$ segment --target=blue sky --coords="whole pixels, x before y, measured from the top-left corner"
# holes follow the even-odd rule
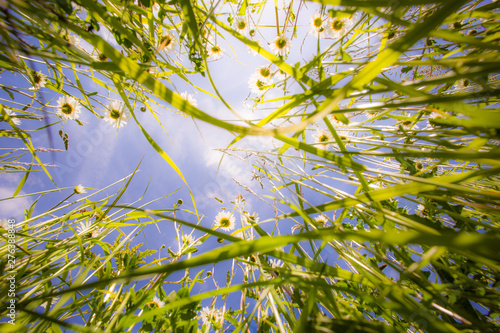
[[[141,185],[153,180],[147,194],[151,198],[164,195],[180,187],[184,187],[177,195],[184,199],[185,204],[189,203],[189,196],[182,181],[148,143],[132,119],[126,127],[116,130],[103,121],[98,119],[87,110],[83,110],[80,119],[85,126],[69,121],[63,124],[63,129],[69,136],[69,152],[40,153],[43,162],[59,165],[50,169],[58,188],[73,187],[79,184],[89,188],[100,188],[132,172],[142,159],[140,171],[134,178],[138,188],[131,187],[124,198],[128,202],[133,201],[137,193],[142,193]],[[217,175],[216,171],[222,154],[213,148],[225,148],[234,137],[231,133],[200,121],[187,118],[163,109],[156,114],[165,128],[166,134],[151,114],[135,111],[141,124],[181,169],[193,191],[203,201],[205,197],[216,196],[226,202],[234,199],[243,190],[234,183],[232,178],[236,178],[247,187],[251,185],[252,167],[234,158],[224,158]],[[250,110],[255,94],[249,94],[248,79],[257,66],[268,64],[267,60],[249,54],[245,45],[230,36],[225,37],[235,52],[220,39],[225,51],[223,59],[209,62],[210,70],[216,84],[222,95],[242,116],[255,119],[265,116],[268,110]],[[226,120],[236,119],[222,104],[211,97],[195,91],[182,80],[173,78],[175,87],[179,92],[189,91],[197,99],[199,108],[216,117]],[[299,30],[297,38],[293,40],[293,48],[287,61],[292,64],[301,60],[300,48],[303,55],[310,53],[303,50],[310,48],[313,53],[316,48],[317,39],[307,34],[308,15],[318,6],[309,4],[311,9],[300,11],[304,17],[305,27]],[[51,142],[46,131],[33,132],[33,142],[36,147],[65,149],[57,133],[60,124],[50,128]],[[23,189],[23,193],[31,193],[55,187],[42,172],[32,173]],[[281,145],[270,139],[257,137],[248,137],[238,143],[236,147],[259,149],[277,147]],[[3,211],[19,218],[33,199],[19,199],[17,204],[2,204]],[[20,176],[3,174],[5,179],[0,189],[3,198],[17,185]],[[81,78],[85,89],[117,98],[90,80]],[[193,84],[209,91],[213,91],[207,78],[197,75],[191,77]],[[46,88],[41,91],[44,97],[54,107],[59,96]],[[23,126],[34,129],[46,124],[42,121],[23,120]],[[274,12],[265,9],[261,24],[274,22]],[[4,80],[14,79],[19,85],[26,87],[27,83],[19,75],[13,76],[3,73]],[[279,88],[273,88],[266,95],[267,99],[283,96]],[[269,43],[276,32],[270,28],[261,28]],[[1,147],[23,146],[12,139],[4,139]],[[251,195],[246,195],[248,210],[255,209],[256,201]],[[45,72],[43,64],[36,64],[36,69]],[[300,91],[295,83],[288,90]],[[214,220],[207,212],[206,223]],[[101,31],[102,35],[112,42],[111,38]],[[58,118],[50,117],[48,122],[54,122]],[[250,186],[257,191],[261,186]],[[214,213],[218,203],[214,200]],[[181,59],[186,66],[188,59]],[[2,97],[9,99],[2,90]],[[271,103],[270,108],[280,103]],[[82,42],[84,49],[89,47]]]

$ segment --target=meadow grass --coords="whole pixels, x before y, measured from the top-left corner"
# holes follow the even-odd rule
[[[15,317],[3,306],[0,331],[53,332],[227,332],[494,332],[499,329],[500,222],[500,115],[498,108],[500,57],[498,4],[490,1],[426,1],[329,0],[298,2],[114,1],[32,1],[8,0],[0,5],[2,77],[0,103],[2,140],[17,139],[21,146],[1,146],[1,173],[23,175],[11,196],[2,199],[51,197],[56,192],[68,193],[64,200],[55,200],[48,210],[35,214],[38,198],[15,226],[3,219],[0,238],[2,304],[15,304]],[[190,196],[162,210],[150,208],[154,201],[123,202],[123,197],[137,171],[101,189],[58,188],[44,156],[54,149],[36,147],[31,139],[56,126],[67,151],[70,138],[60,123],[78,120],[83,110],[119,129],[134,121],[147,141],[189,189]],[[254,168],[254,188],[235,180],[247,196],[238,196],[227,210],[212,218],[197,207],[193,188],[180,168],[155,139],[147,125],[141,124],[138,110],[151,114],[167,135],[159,113],[170,112],[212,125],[235,136],[220,150],[228,158],[238,158]],[[211,64],[238,56],[242,46],[265,62],[248,80],[252,118],[233,105]],[[177,237],[176,246],[155,250],[134,242],[148,225],[167,224]],[[185,83],[227,111],[235,119],[224,119],[176,88]],[[25,194],[26,180],[42,173],[55,185],[41,192]],[[249,198],[275,210],[273,216],[256,216],[244,207]],[[272,138],[274,149],[251,148],[248,136]],[[229,267],[224,284],[214,278],[215,268]],[[88,91],[84,84],[92,80],[100,91]],[[33,129],[25,124],[36,119],[45,124]],[[217,239],[218,245],[207,249],[202,243]],[[10,295],[12,274],[15,278],[15,296]],[[211,287],[200,292],[196,287],[204,282]],[[216,221],[207,227],[203,218]]]

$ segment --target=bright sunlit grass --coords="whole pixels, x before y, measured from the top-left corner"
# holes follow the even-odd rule
[[[136,1],[8,1],[1,4],[0,71],[0,173],[16,186],[0,200],[10,204],[29,197],[31,205],[20,219],[3,214],[0,229],[2,332],[497,332],[500,325],[500,112],[498,108],[500,56],[498,3],[491,1],[282,1],[272,2]],[[90,131],[89,116],[118,135],[133,125],[141,136],[135,139],[161,156],[162,164],[153,166],[182,181],[186,196],[178,200],[176,189],[152,179],[140,188],[131,186],[142,165],[135,164],[130,175],[118,162],[100,190],[82,185],[61,189],[50,156],[82,149],[73,139],[70,123]],[[201,185],[189,180],[185,171],[194,168],[200,176],[208,172],[197,154],[187,149],[190,138],[205,133],[199,123],[213,126],[221,136],[231,133],[232,138],[216,149],[228,160],[244,161],[252,171],[235,177],[220,171],[240,194],[231,201],[222,193],[210,193],[209,204],[197,194]],[[189,157],[189,163],[179,163],[164,146],[167,140]],[[165,120],[165,114],[194,121],[197,132]],[[142,158],[148,150],[135,151],[132,146],[117,153]],[[151,241],[162,237],[176,240],[156,248]],[[161,198],[146,200],[149,189],[161,190]],[[47,136],[51,147],[39,147],[39,138]],[[181,132],[184,142],[170,140]]]

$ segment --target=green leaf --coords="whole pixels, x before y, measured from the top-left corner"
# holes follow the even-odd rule
[[[35,159],[33,158],[31,163],[28,169],[24,174],[21,180],[15,190],[12,196],[14,197],[19,194],[23,187],[31,171]],[[31,208],[30,209],[31,211]]]

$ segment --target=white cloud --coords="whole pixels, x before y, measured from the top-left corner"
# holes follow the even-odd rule
[[[24,210],[29,209],[31,202],[30,198],[24,197],[19,198],[15,198],[13,199],[0,201],[0,218],[14,218],[19,220],[24,218]],[[0,199],[3,199],[11,197],[15,190],[15,187],[0,187]]]

